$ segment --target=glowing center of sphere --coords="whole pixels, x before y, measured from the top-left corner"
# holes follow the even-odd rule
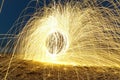
[[[55,32],[54,32],[50,34],[49,35],[47,38],[46,42],[46,46],[49,53],[54,54],[58,54],[63,52],[64,50],[65,52],[66,47],[67,39],[66,41],[66,36],[65,36],[61,33],[57,31]]]

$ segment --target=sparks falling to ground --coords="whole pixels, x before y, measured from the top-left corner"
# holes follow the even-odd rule
[[[44,6],[42,9],[39,4],[41,1],[36,0],[38,1],[31,1],[18,19],[13,26],[13,28],[9,31],[11,32],[14,28],[15,30],[14,34],[19,33],[15,36],[18,38],[14,41],[14,46],[12,52],[12,58],[10,60],[8,69],[7,74],[12,63],[10,62],[15,59],[13,57],[16,57],[23,60],[31,60],[45,63],[50,64],[60,64],[64,65],[81,66],[97,66],[101,67],[105,66],[110,67],[120,67],[120,11],[119,6],[120,8],[120,2],[116,0],[117,1],[107,1],[101,0],[97,1],[93,0],[79,1],[68,1],[64,2],[60,1],[54,1],[47,5],[44,4]],[[34,14],[25,14],[25,11],[30,8],[34,8],[35,9]],[[106,8],[102,5],[104,2],[108,2],[108,6]],[[32,3],[35,2],[37,6],[33,7],[30,7],[31,2]],[[9,41],[6,47],[12,43],[12,41]],[[30,17],[30,19],[24,23],[26,18],[27,18]],[[22,28],[17,28],[22,26],[24,25],[24,27]]]
[[[18,35],[18,39],[16,44],[15,53],[17,53],[21,55],[23,59],[35,60],[38,61],[62,64],[78,65],[97,66],[119,66],[120,62],[120,57],[119,59],[120,51],[120,34],[119,36],[120,29],[119,25],[120,19],[118,18],[119,14],[119,10],[114,10],[114,14],[112,9],[107,9],[103,7],[98,7],[94,5],[83,8],[82,5],[87,5],[87,3],[85,3],[81,4],[80,2],[75,4],[75,3],[71,1],[64,4],[56,3],[49,7],[44,7],[43,12],[41,12],[41,8],[39,11],[39,7],[37,10],[30,19],[27,23],[23,29]]]

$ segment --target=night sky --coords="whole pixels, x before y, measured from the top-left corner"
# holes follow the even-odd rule
[[[13,24],[20,14],[23,9],[24,9],[30,0],[5,0],[3,5],[2,12],[0,14],[0,34],[6,34]],[[1,0],[0,2],[0,7],[1,5]]]
[[[27,5],[30,0],[4,0],[3,9],[2,7],[2,12],[0,14],[0,34],[6,34],[8,31],[12,26],[15,21],[16,21],[23,9],[25,9]],[[104,2],[103,4],[104,6],[108,4],[108,2]],[[45,3],[49,3],[50,0],[46,0],[47,2]],[[2,0],[0,0],[0,7],[1,5]]]

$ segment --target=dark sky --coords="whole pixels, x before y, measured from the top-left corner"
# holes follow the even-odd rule
[[[0,34],[3,34],[7,33],[7,32],[18,17],[21,12],[26,6],[30,0],[5,0],[3,5],[2,12],[0,14]]]
[[[17,19],[19,15],[22,11],[27,5],[30,0],[4,0],[3,9],[2,7],[2,12],[0,14],[0,34],[6,34],[10,28],[11,28],[13,24]],[[103,5],[106,6],[104,5],[108,4],[108,2],[104,2]],[[47,2],[45,3],[49,3],[50,0],[46,0]],[[0,0],[0,7],[1,5],[2,0]]]

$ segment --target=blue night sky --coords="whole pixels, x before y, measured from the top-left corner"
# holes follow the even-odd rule
[[[18,17],[21,12],[26,6],[30,0],[5,0],[3,5],[2,12],[0,14],[0,34],[4,34],[7,33],[10,28],[15,21]],[[0,2],[0,7],[1,5],[1,0]]]
[[[0,34],[6,34],[8,31],[12,26],[14,22],[15,22],[22,11],[27,5],[30,0],[4,0],[3,9],[2,7],[2,12],[0,14]],[[108,2],[104,2],[103,5],[104,6],[108,4]],[[47,2],[45,3],[49,3],[50,0],[46,0]],[[0,0],[0,7],[1,5],[2,0]]]

